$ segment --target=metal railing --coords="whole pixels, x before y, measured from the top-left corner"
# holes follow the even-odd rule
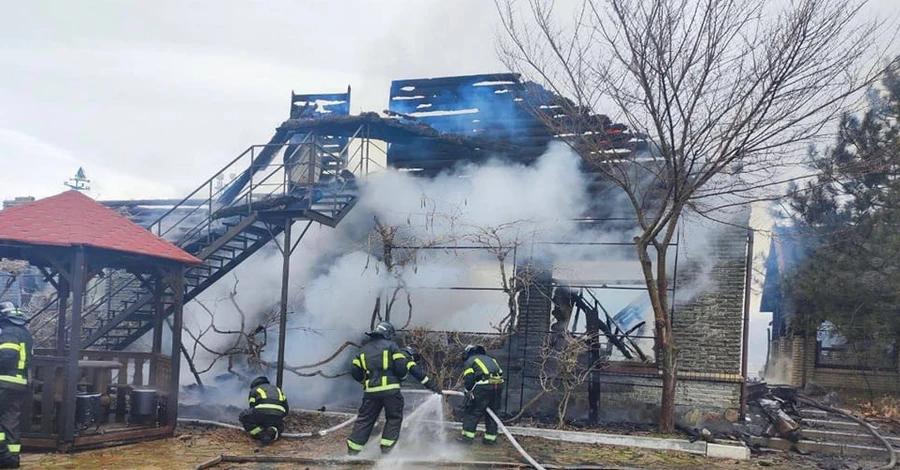
[[[245,209],[233,215],[248,215],[267,201],[283,196],[299,197],[304,193],[312,207],[318,192],[327,203],[318,206],[336,214],[347,203],[340,198],[352,191],[352,181],[338,177],[341,171],[346,170],[357,176],[365,177],[369,170],[369,145],[364,126],[360,126],[347,140],[343,148],[336,153],[318,144],[314,133],[301,134],[303,138],[296,142],[287,141],[277,144],[260,144],[250,146],[150,224],[148,230],[180,247],[199,241],[211,242],[220,235],[226,225],[214,218],[222,209],[238,207]],[[83,320],[106,304],[108,299],[131,289],[135,291],[143,290],[137,278],[133,277],[98,296],[93,295],[106,286],[106,282],[95,282],[85,291],[85,298],[97,297],[96,301],[86,306],[81,314]],[[225,192],[234,186],[245,172],[249,178],[244,188],[228,204],[220,202]],[[261,165],[254,163],[261,151],[274,149],[272,164]],[[32,322],[58,303],[58,296],[53,296],[32,318]],[[45,321],[36,328],[45,328],[51,322]],[[321,184],[322,176],[330,180],[330,184]],[[133,301],[138,301],[141,293],[135,292]],[[97,326],[102,326],[106,319],[100,319]],[[337,165],[326,165],[327,160]]]

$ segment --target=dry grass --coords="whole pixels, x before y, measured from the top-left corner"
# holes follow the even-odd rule
[[[875,418],[900,419],[900,397],[894,396],[883,396],[873,400],[869,400],[862,402],[858,405],[861,413],[868,418]]]

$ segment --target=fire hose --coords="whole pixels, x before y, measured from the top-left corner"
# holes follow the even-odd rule
[[[507,438],[513,446],[532,467],[538,470],[546,470],[546,468],[531,457],[517,441],[494,412],[489,407],[486,411],[497,424],[499,429]],[[299,433],[283,433],[280,437],[289,438],[300,438],[321,437],[354,423],[357,417],[352,417],[347,420],[333,427],[315,432]],[[189,424],[200,424],[209,425],[239,430],[243,431],[243,427],[231,424],[208,420],[188,418],[178,418],[178,422]],[[443,395],[464,396],[462,392],[451,390],[444,390]]]
[[[349,425],[356,421],[356,417],[354,416],[336,425],[326,429],[313,432],[297,433],[284,433],[280,434],[280,437],[287,438],[302,438],[319,437],[324,436]],[[183,423],[190,424],[203,424],[244,431],[243,427],[231,424],[208,420],[188,418],[180,418],[176,421]]]
[[[487,408],[486,411],[497,424],[499,429],[507,438],[512,445],[529,463],[532,467],[538,470],[545,470],[547,469],[535,460],[526,452],[509,431],[502,422],[490,408]],[[444,390],[443,395],[465,396],[462,392],[450,390]]]
[[[889,456],[889,462],[885,465],[871,470],[889,470],[894,468],[897,462],[896,453],[891,443],[884,438],[873,426],[864,420],[857,417],[845,411],[829,406],[823,404],[805,395],[800,394],[796,395],[801,402],[822,410],[838,414],[851,420],[862,426],[873,436],[887,449]]]

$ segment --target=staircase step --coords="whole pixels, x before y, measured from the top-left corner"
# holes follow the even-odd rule
[[[204,259],[204,263],[208,261],[225,262],[227,262],[234,258],[233,257],[223,256],[215,254],[211,254]]]
[[[857,423],[856,422],[844,419],[818,419],[810,418],[803,420],[803,423],[814,428],[830,430],[861,431],[865,431],[864,427]],[[878,428],[874,424],[873,427]]]
[[[819,441],[860,444],[875,446],[879,446],[880,442],[872,435],[867,432],[846,432],[804,428],[801,432],[802,436],[811,439]],[[894,447],[900,448],[900,437],[882,436]]]
[[[786,439],[772,437],[770,438],[751,436],[751,443],[761,446],[784,450],[792,450],[796,446],[797,449],[807,452],[843,456],[861,456],[879,458],[884,458],[888,456],[887,448],[874,446],[855,444],[845,444],[829,442],[821,442],[802,440],[796,443]]]
[[[804,418],[823,419],[827,418],[830,415],[826,411],[813,408],[800,408],[799,410],[800,416]]]

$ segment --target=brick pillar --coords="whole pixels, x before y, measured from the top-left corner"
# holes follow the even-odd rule
[[[805,350],[805,342],[803,338],[798,336],[792,337],[791,346],[791,385],[795,387],[800,387],[804,386],[804,374]]]
[[[542,343],[549,332],[551,316],[552,273],[551,264],[530,261],[517,266],[516,273],[517,278],[527,280],[527,288],[519,294],[517,301],[518,309],[518,318],[516,332],[510,337],[511,347],[510,368],[507,372],[507,400],[505,408],[506,412],[515,412],[537,392],[540,369]]]
[[[817,340],[816,336],[811,336],[806,338],[805,342],[806,344],[805,352],[806,352],[805,358],[804,379],[804,386],[811,381],[814,380],[815,364],[817,353]]]
[[[540,355],[542,343],[549,331],[551,318],[552,303],[551,268],[545,264],[528,263],[520,266],[516,275],[529,278],[527,289],[518,296],[519,315],[516,332],[518,347],[517,355],[524,360],[526,369],[534,370],[534,366],[539,366],[541,359]]]
[[[815,337],[809,337],[795,336],[792,338],[791,385],[797,387],[805,387],[809,381],[813,379],[815,365],[817,341]]]

